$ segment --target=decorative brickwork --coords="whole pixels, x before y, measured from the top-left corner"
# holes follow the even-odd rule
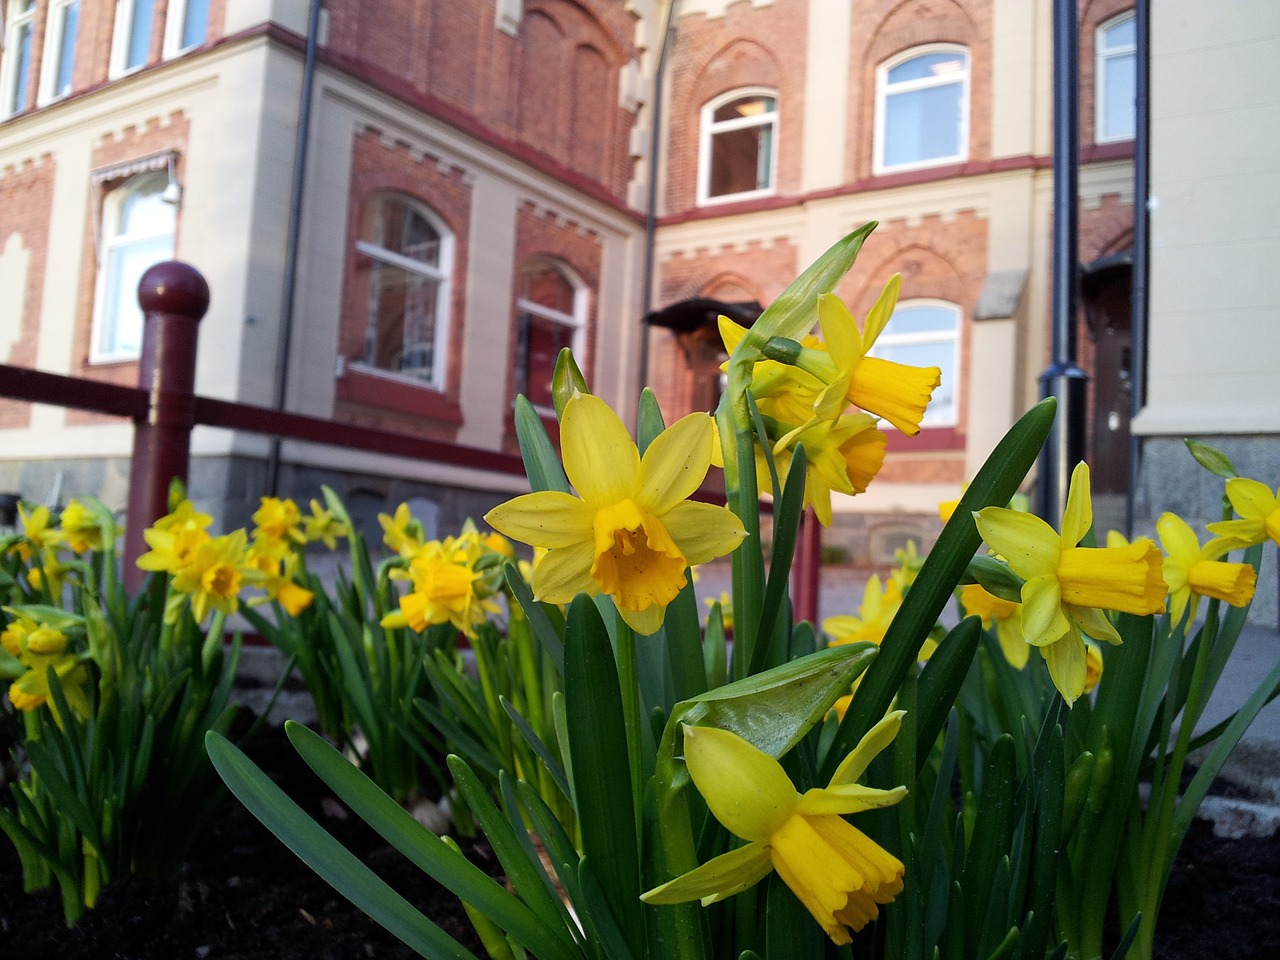
[[[6,363],[26,367],[35,367],[39,323],[41,315],[54,183],[55,165],[51,156],[45,155],[40,160],[0,170],[0,255],[5,261],[5,276],[12,281],[20,268],[26,268],[21,290],[0,290],[4,310],[15,310],[21,303],[21,316],[9,316],[0,321],[0,328],[15,339],[0,344],[0,354]],[[29,404],[0,399],[0,428],[19,428],[29,425]]]

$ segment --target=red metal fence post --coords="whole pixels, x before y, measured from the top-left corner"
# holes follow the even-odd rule
[[[794,617],[796,621],[806,620],[818,627],[820,585],[821,577],[821,527],[812,509],[807,509],[802,519],[797,550],[793,565]]]
[[[144,314],[143,346],[139,369],[139,387],[149,392],[147,418],[135,422],[125,540],[123,579],[130,590],[138,590],[145,576],[135,562],[147,549],[142,531],[168,512],[168,489],[173,478],[188,478],[190,434],[194,425],[194,389],[198,324],[208,308],[210,295],[206,280],[193,266],[177,261],[166,261],[150,267],[139,281],[138,300]]]

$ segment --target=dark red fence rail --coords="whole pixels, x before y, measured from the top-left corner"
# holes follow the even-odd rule
[[[136,589],[143,578],[134,561],[146,550],[141,532],[166,513],[168,488],[172,478],[188,479],[190,432],[197,425],[236,430],[513,475],[525,475],[519,456],[256,406],[198,396],[193,393],[199,321],[210,303],[207,283],[197,270],[183,262],[171,261],[154,265],[141,278],[138,297],[144,313],[143,351],[139,366],[139,387],[129,387],[0,364],[0,395],[15,400],[74,408],[131,419],[135,425],[124,563],[125,582]],[[807,517],[794,568],[796,617],[815,621],[817,617],[819,550],[816,523],[811,515]]]

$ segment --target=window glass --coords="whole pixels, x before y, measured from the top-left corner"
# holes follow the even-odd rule
[[[1136,127],[1136,21],[1131,13],[1098,29],[1097,38],[1096,100],[1097,104],[1096,142],[1109,142],[1133,139]]]
[[[4,81],[0,86],[3,91],[3,101],[0,105],[0,115],[9,115],[22,111],[26,106],[32,56],[31,46],[34,28],[35,0],[12,0],[8,7],[7,28],[5,32]]]
[[[747,195],[768,193],[774,186],[775,130],[778,115],[776,97],[764,94],[732,95],[729,100],[710,103],[703,111],[699,191],[702,202]]]
[[[138,284],[144,272],[155,263],[173,259],[176,208],[160,198],[168,180],[165,174],[150,173],[133,178],[107,196],[104,206],[104,244],[94,352],[94,360],[116,360],[136,358],[140,354],[143,319],[137,300]]]
[[[374,368],[416,378],[438,387],[443,384],[445,340],[447,333],[447,262],[449,237],[423,209],[396,197],[381,197],[373,201],[373,213],[367,231],[367,239],[357,242],[361,270],[368,278],[367,321],[363,361]]]
[[[964,160],[967,155],[968,90],[969,60],[964,50],[932,50],[880,70],[877,108],[880,124],[876,163],[877,172],[893,168],[921,166]]]
[[[209,6],[208,0],[186,0],[181,38],[181,49],[185,49],[199,45],[206,42]]]
[[[901,303],[874,344],[872,355],[911,366],[938,366],[941,371],[941,384],[935,391],[922,422],[923,426],[949,426],[958,423],[958,357],[960,310],[956,305],[938,302]]]
[[[516,365],[517,392],[523,394],[536,406],[549,409],[553,407],[552,380],[556,361],[562,349],[578,347],[578,335],[584,323],[584,292],[554,262],[537,257],[521,268],[520,293],[517,302],[518,335]]]
[[[80,0],[51,0],[48,9],[39,103],[43,104],[67,95],[72,90],[75,47],[78,29]]]

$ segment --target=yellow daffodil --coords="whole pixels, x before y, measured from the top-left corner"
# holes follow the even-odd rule
[[[805,506],[812,506],[821,525],[828,526],[832,523],[832,491],[852,495],[864,492],[883,464],[886,442],[885,434],[876,428],[876,419],[866,414],[848,414],[833,421],[813,420],[806,426],[792,432],[774,449],[775,467],[784,478],[791,462],[791,449],[796,443],[803,444],[806,458]],[[761,489],[768,489],[771,479],[762,452],[757,451],[757,469]]]
[[[1017,669],[1022,669],[1027,663],[1030,648],[1023,638],[1020,621],[1020,604],[994,596],[979,584],[968,584],[961,589],[960,599],[966,614],[980,616],[984,630],[995,626],[997,638],[1008,662]]]
[[[832,419],[841,414],[849,402],[867,412],[882,417],[904,434],[915,437],[933,392],[941,383],[941,370],[937,367],[915,367],[868,354],[893,315],[901,279],[896,273],[889,281],[867,318],[864,329],[860,332],[854,317],[837,295],[827,294],[818,297],[818,318],[826,348],[826,354],[802,350],[798,365],[827,384],[814,409],[819,418]]]
[[[686,568],[732,552],[746,535],[741,522],[728,508],[688,500],[701,483],[711,463],[713,430],[709,416],[702,413],[690,414],[656,436],[642,458],[618,416],[597,396],[577,394],[566,404],[560,429],[565,472],[580,497],[552,490],[523,495],[488,512],[486,523],[513,539],[550,549],[534,571],[533,590],[538,600],[566,604],[579,592],[611,595],[623,619],[638,633],[650,634],[660,629],[666,607],[687,583]]]
[[[265,592],[265,596],[251,601],[251,605],[276,600],[289,615],[296,616],[309,606],[314,598],[314,593],[296,582],[298,555],[286,541],[273,541],[264,539],[251,545],[246,554],[245,561],[246,566],[255,570],[262,576],[259,585]]]
[[[449,542],[431,541],[423,545],[411,560],[407,571],[398,578],[411,580],[414,588],[399,600],[399,610],[382,618],[381,625],[387,628],[409,628],[419,633],[432,625],[450,622],[457,629],[469,635],[485,620],[488,614],[499,612],[496,604],[477,593],[476,586],[481,577],[465,560],[465,555],[459,555],[457,546],[451,537]]]
[[[18,658],[26,668],[9,687],[9,698],[15,709],[26,711],[36,710],[47,703],[59,728],[65,720],[59,713],[50,691],[48,671],[52,668],[73,711],[83,717],[88,715],[89,703],[84,687],[89,677],[81,659],[68,649],[68,639],[62,631],[19,615],[0,635],[0,641],[5,651]]]
[[[310,504],[311,514],[302,518],[304,539],[308,543],[323,542],[329,550],[336,550],[337,538],[349,536],[346,523],[336,517],[331,510],[325,509],[317,499],[311,499]]]
[[[1257,579],[1256,571],[1248,564],[1223,561],[1219,558],[1227,552],[1229,543],[1220,538],[1202,548],[1194,531],[1184,520],[1167,511],[1158,520],[1156,526],[1165,555],[1162,573],[1169,590],[1170,613],[1174,623],[1179,623],[1189,607],[1190,618],[1194,620],[1201,595],[1216,598],[1238,607],[1246,605],[1252,599]]]
[[[1104,663],[1100,647],[1094,642],[1086,640],[1086,673],[1084,693],[1091,693],[1100,681],[1103,673]]]
[[[892,580],[883,584],[878,575],[872,575],[864,588],[863,600],[856,615],[833,615],[823,621],[823,630],[832,637],[831,644],[841,644],[868,641],[878,644],[882,641],[889,626],[901,605],[903,597],[899,586]]]
[[[40,554],[39,563],[31,566],[27,572],[27,581],[32,588],[38,590],[47,588],[49,594],[55,601],[61,597],[66,579],[72,568],[70,564],[64,563],[60,560],[56,548],[46,548]]]
[[[302,544],[306,542],[306,537],[302,529],[302,516],[296,504],[292,499],[283,499],[272,497],[262,497],[259,509],[251,517],[256,525],[252,533],[253,539],[289,540],[295,543]]]
[[[750,391],[762,415],[784,422],[804,423],[812,417],[814,407],[825,386],[821,380],[795,366],[762,357],[753,364]],[[725,316],[719,316],[719,331],[726,350],[731,356],[747,333],[747,329],[736,324]],[[810,334],[800,341],[802,346],[819,351],[825,350],[820,340]],[[728,360],[720,366],[723,373],[728,371]]]
[[[99,514],[79,501],[74,499],[67,503],[61,514],[60,522],[62,539],[75,554],[82,554],[91,550],[98,550],[102,548],[102,532]]]
[[[246,564],[247,545],[245,531],[241,529],[230,534],[213,538],[198,545],[192,553],[191,561],[174,575],[172,587],[177,593],[190,595],[193,618],[202,625],[212,608],[228,614],[238,609],[240,590],[246,581],[256,582],[261,576]]]
[[[890,579],[898,585],[900,593],[905,596],[909,588],[915,581],[924,563],[924,558],[919,553],[915,540],[908,540],[904,548],[895,549],[894,554],[895,566],[890,573]]]
[[[212,522],[211,516],[197,511],[189,500],[183,500],[172,513],[161,518],[150,528],[143,531],[143,537],[152,550],[138,558],[137,563],[142,570],[161,571],[174,575],[191,563],[198,547],[211,539],[206,529]]]
[[[732,833],[748,843],[642,895],[649,904],[675,904],[697,899],[705,906],[746,890],[775,869],[835,944],[849,944],[852,934],[877,917],[879,905],[889,903],[902,889],[903,864],[844,819],[846,815],[893,805],[905,798],[907,788],[875,789],[856,784],[872,759],[894,739],[904,714],[896,711],[875,726],[841,764],[826,788],[814,788],[800,795],[778,761],[732,732],[710,727],[684,726],[685,760],[690,776],[714,816]]]
[[[940,520],[944,523],[948,522],[958,506],[960,502],[959,498],[951,500],[938,502],[938,512]]]
[[[410,557],[421,548],[424,538],[423,530],[420,522],[413,517],[407,503],[400,503],[396,509],[394,515],[378,514],[378,520],[384,531],[383,542],[392,550],[403,557]]]
[[[1269,538],[1280,546],[1280,488],[1273,494],[1270,488],[1258,481],[1241,477],[1236,477],[1226,481],[1226,495],[1240,519],[1208,523],[1208,530],[1229,543],[1228,549],[1253,545],[1263,542]]]
[[[9,554],[15,554],[25,563],[30,562],[34,556],[45,550],[54,548],[61,538],[61,532],[51,525],[51,515],[48,507],[38,506],[29,512],[24,504],[19,504],[18,511],[22,535],[9,548]]]
[[[1117,645],[1122,640],[1102,611],[1106,609],[1145,615],[1163,611],[1167,586],[1163,583],[1161,554],[1153,542],[1144,538],[1124,547],[1086,548],[1077,546],[1093,524],[1088,465],[1081,463],[1073,470],[1060,536],[1048,523],[1033,515],[1006,508],[989,507],[974,514],[978,528],[990,548],[1005,558],[1012,570],[1023,578],[1021,624],[1025,641],[1041,648],[1055,686],[1070,704],[1085,690],[1086,652],[1082,633]]]
[[[714,608],[717,602],[720,606],[722,623],[725,633],[732,633],[733,627],[733,615],[732,600],[730,594],[725,591],[721,591],[718,598],[706,598],[704,602],[708,608]]]

